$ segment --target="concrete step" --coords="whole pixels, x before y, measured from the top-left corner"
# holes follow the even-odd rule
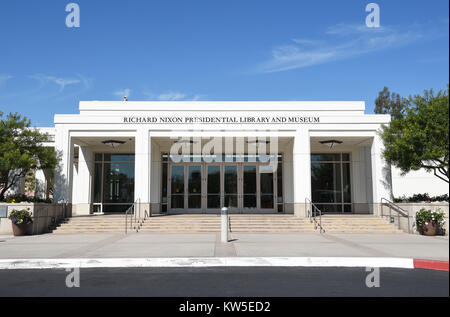
[[[233,214],[229,217],[231,232],[240,233],[272,233],[295,232],[318,232],[308,218],[298,218],[291,215],[239,215]],[[132,226],[135,228],[141,223],[140,232],[151,233],[187,233],[220,232],[221,226],[221,215],[172,215],[152,217]],[[327,233],[398,233],[403,232],[395,226],[384,219],[375,217],[371,215],[356,216],[352,215],[338,216],[330,216],[324,215],[322,219],[322,226]],[[97,233],[108,232],[121,233],[125,232],[125,215],[103,215],[102,216],[76,217],[67,219],[53,231],[58,234],[81,233]],[[129,229],[132,233],[135,229]]]
[[[385,219],[376,217],[372,215],[362,216],[322,216],[322,226],[326,233],[402,233],[403,231],[399,230],[395,225],[386,221]]]

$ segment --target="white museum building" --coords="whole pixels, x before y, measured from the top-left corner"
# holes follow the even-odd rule
[[[138,202],[152,213],[218,213],[223,206],[236,213],[288,213],[306,217],[306,204],[312,201],[323,213],[373,213],[373,208],[382,198],[419,193],[442,194],[448,192],[447,184],[437,179],[431,173],[417,172],[403,176],[386,164],[382,156],[383,145],[379,133],[382,125],[390,123],[390,115],[365,114],[365,103],[359,101],[120,101],[81,101],[79,105],[79,114],[55,114],[54,128],[40,128],[54,137],[46,146],[54,146],[60,157],[60,164],[55,173],[53,201],[71,204],[73,215],[86,215],[96,213],[118,213],[126,211],[133,202]]]

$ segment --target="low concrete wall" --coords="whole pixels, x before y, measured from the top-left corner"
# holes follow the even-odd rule
[[[402,231],[408,232],[408,218],[409,216],[409,227],[410,233],[419,234],[415,225],[416,220],[415,216],[418,211],[423,208],[435,211],[439,209],[445,213],[445,219],[446,221],[444,226],[446,235],[450,234],[449,233],[449,222],[448,224],[449,216],[449,204],[445,202],[441,202],[429,203],[424,202],[422,203],[396,203],[395,205],[400,207],[408,216],[408,217],[398,217],[398,213],[394,211],[396,209],[392,207],[391,214],[395,225],[399,226]],[[389,220],[389,207],[385,205],[380,205],[380,215]],[[400,226],[398,225],[400,220]]]
[[[29,208],[33,218],[33,224],[30,228],[28,234],[36,235],[37,234],[47,233],[51,231],[51,227],[56,225],[63,219],[71,216],[71,209],[70,205],[58,204],[32,203],[0,203],[1,206],[7,206],[7,216],[14,210],[20,210]],[[0,234],[11,235],[13,234],[11,221],[7,218],[0,218]]]

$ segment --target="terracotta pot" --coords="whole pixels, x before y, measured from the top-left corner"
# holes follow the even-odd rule
[[[30,224],[23,224],[25,223],[20,224],[16,224],[12,223],[13,235],[16,236],[21,236],[28,235],[28,231]]]
[[[428,224],[423,224],[422,227],[422,231],[423,235],[430,236],[435,236],[436,234],[437,228],[437,224],[434,222],[428,222]]]

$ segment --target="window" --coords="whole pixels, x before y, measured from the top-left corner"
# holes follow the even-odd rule
[[[350,171],[350,154],[346,153],[322,153],[320,154],[311,154],[311,178],[312,200],[322,212],[347,212],[351,211],[351,194]]]
[[[94,185],[93,200],[95,205],[101,205],[104,212],[125,212],[134,201],[134,154],[119,154],[95,153],[94,180]]]

